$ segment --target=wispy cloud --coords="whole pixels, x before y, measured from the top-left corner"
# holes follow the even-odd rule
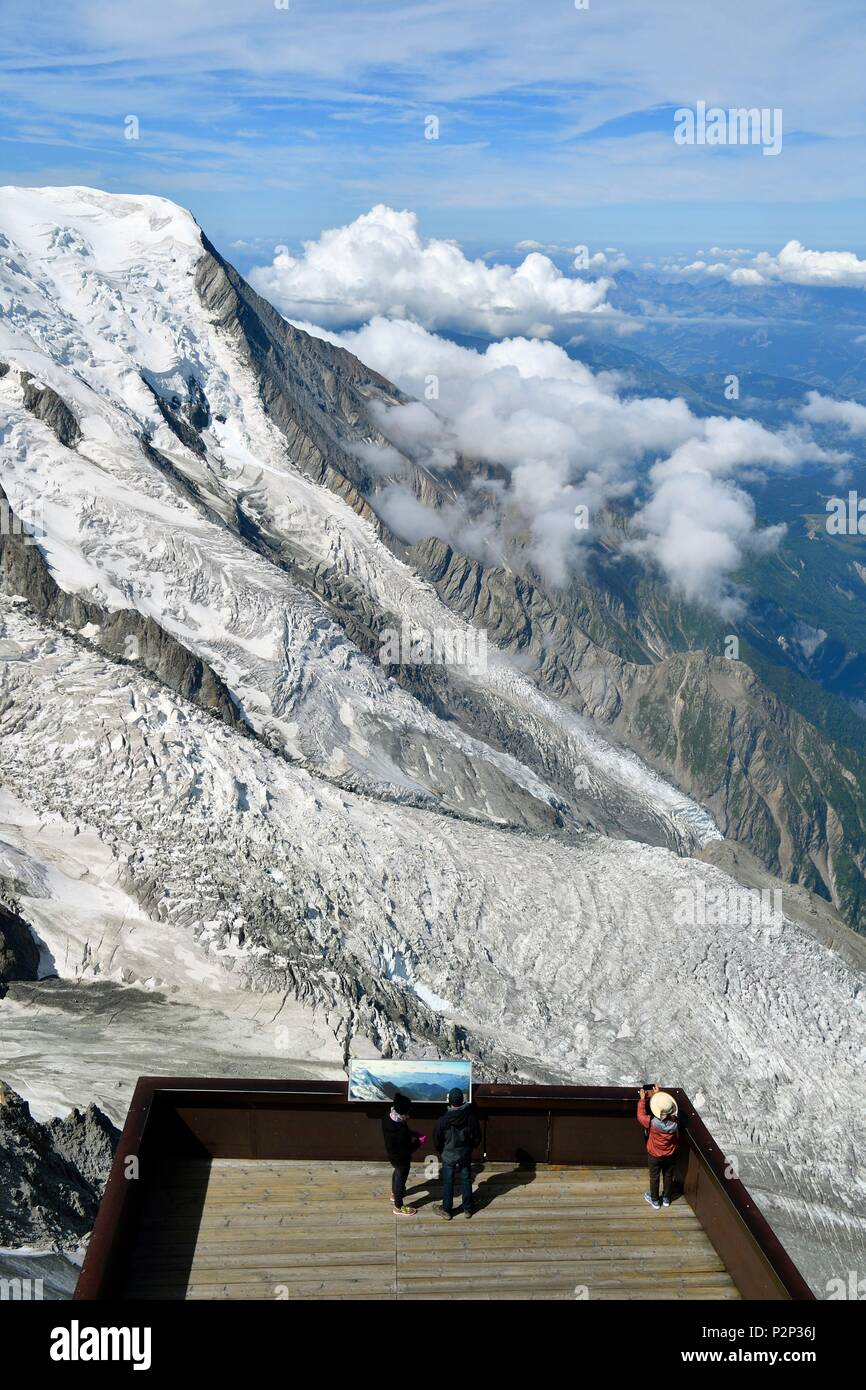
[[[466,235],[470,209],[521,209],[535,236],[580,207],[706,201],[766,204],[860,197],[866,130],[861,77],[866,54],[856,7],[843,0],[765,0],[757,42],[752,0],[732,0],[723,7],[695,6],[687,0],[620,0],[615,4],[528,6],[517,0],[291,0],[287,9],[247,0],[154,0],[146,6],[117,5],[113,0],[68,0],[61,6],[33,6],[29,0],[5,0],[0,15],[0,77],[4,90],[0,177],[13,182],[17,171],[80,165],[75,148],[94,154],[107,184],[183,195],[184,171],[195,211],[197,190],[247,193],[232,209],[233,236],[255,236],[277,224],[281,189],[299,189],[287,237],[350,218],[373,203],[468,211],[449,230]],[[803,133],[777,161],[754,159],[750,149],[717,151],[677,148],[672,140],[672,110],[695,99],[784,107],[786,131]],[[129,113],[140,118],[140,140],[126,141],[122,122]],[[439,122],[438,140],[425,139],[425,123],[432,114]]]
[[[410,543],[430,534],[443,537],[463,551],[499,564],[503,553],[520,546],[550,583],[561,584],[584,562],[587,541],[604,537],[610,506],[624,506],[631,519],[630,550],[663,574],[677,593],[731,616],[743,606],[733,578],[746,557],[778,546],[785,528],[761,526],[746,482],[772,472],[795,472],[807,461],[837,464],[848,458],[815,442],[805,424],[773,432],[754,420],[695,416],[683,400],[647,396],[626,398],[618,374],[593,372],[556,344],[513,337],[476,351],[455,344],[413,323],[376,318],[357,331],[338,335],[304,325],[346,347],[419,399],[410,404],[378,409],[374,422],[392,445],[365,458],[377,477],[389,480],[370,499],[391,526]],[[433,512],[410,491],[400,453],[437,472],[446,483],[459,455],[492,466],[490,477],[481,469],[474,499]],[[586,508],[587,527],[575,525],[576,508]]]

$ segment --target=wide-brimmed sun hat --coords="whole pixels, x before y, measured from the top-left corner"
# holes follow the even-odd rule
[[[649,1104],[652,1113],[656,1118],[663,1119],[670,1118],[678,1113],[677,1103],[669,1093],[659,1091],[651,1096]]]

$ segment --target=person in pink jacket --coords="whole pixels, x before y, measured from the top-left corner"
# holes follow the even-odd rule
[[[655,1085],[651,1089],[640,1088],[637,1109],[637,1119],[647,1132],[647,1151],[650,1180],[650,1188],[644,1195],[646,1200],[655,1210],[670,1206],[674,1165],[680,1142],[679,1123],[677,1118],[678,1108],[674,1098]],[[662,1197],[659,1201],[660,1181],[663,1181]]]

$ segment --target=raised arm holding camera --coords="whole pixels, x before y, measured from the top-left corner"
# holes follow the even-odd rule
[[[650,1180],[650,1188],[645,1194],[645,1200],[656,1210],[670,1206],[674,1165],[680,1142],[679,1122],[677,1118],[678,1108],[674,1098],[656,1084],[651,1087],[644,1086],[640,1087],[637,1109],[637,1119],[647,1132],[647,1151]],[[663,1183],[661,1201],[659,1197],[660,1183]]]

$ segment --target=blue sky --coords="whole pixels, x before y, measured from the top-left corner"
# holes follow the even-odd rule
[[[861,0],[701,0],[591,0],[583,11],[570,0],[397,0],[289,0],[285,10],[270,0],[151,0],[143,6],[104,0],[2,0],[0,182],[86,183],[117,191],[161,193],[189,207],[224,251],[237,242],[294,244],[382,203],[417,211],[426,235],[455,237],[469,248],[507,248],[520,239],[601,245],[730,243],[776,249],[791,236],[817,248],[864,249],[866,148],[866,15]],[[785,144],[778,158],[763,157],[759,148],[680,147],[673,142],[673,110],[697,103],[782,108]],[[424,139],[427,117],[439,120],[439,139]],[[139,139],[125,138],[128,116],[139,121]]]

